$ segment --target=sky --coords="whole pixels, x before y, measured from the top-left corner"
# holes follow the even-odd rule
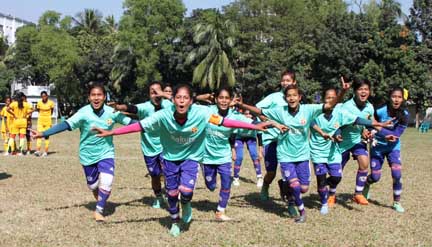
[[[63,14],[75,16],[75,14],[82,11],[86,8],[97,9],[101,11],[104,16],[113,15],[118,22],[123,12],[122,5],[123,0],[2,0],[0,7],[0,13],[13,16],[36,23],[41,14],[47,10],[54,10]],[[200,8],[219,8],[234,1],[231,0],[183,0],[184,3],[187,9],[187,15],[189,15],[193,9]],[[402,6],[402,10],[405,14],[409,14],[409,8],[412,4],[413,0],[399,0]]]

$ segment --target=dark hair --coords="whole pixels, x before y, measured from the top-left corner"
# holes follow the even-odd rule
[[[106,91],[104,85],[102,83],[98,83],[94,82],[89,84],[88,95],[90,95],[91,91],[96,88],[98,88],[102,90],[104,95],[106,95]]]
[[[181,84],[177,85],[174,89],[173,96],[175,97],[177,94],[179,90],[183,88],[187,90],[189,95],[192,100],[193,96],[193,90],[191,86],[187,84]]]
[[[17,96],[15,96],[18,103],[18,106],[21,110],[24,106],[24,100],[25,94],[21,92],[20,92],[15,95]]]
[[[332,86],[328,86],[330,87],[326,87],[323,91],[322,98],[325,99],[326,93],[331,90],[335,91],[337,95],[338,91],[337,88]]]
[[[47,91],[42,91],[40,94],[40,96],[44,95],[44,94],[48,96],[48,95]]]
[[[391,103],[391,96],[394,92],[399,91],[401,92],[403,98],[404,91],[402,87],[397,86],[392,88],[391,88],[389,92],[389,99],[390,99],[387,105],[387,108],[389,116],[395,119],[398,123],[402,125],[406,125],[408,124],[408,120],[406,114],[405,115],[406,107],[403,101],[402,105],[397,109],[394,109]]]
[[[363,79],[355,78],[353,84],[353,90],[356,91],[362,86],[365,85],[367,85],[370,90],[371,86],[371,82],[367,79]]]
[[[224,91],[228,92],[230,98],[234,97],[233,96],[233,92],[231,88],[227,87],[222,87],[218,88],[215,92],[215,97],[217,97]]]
[[[163,89],[168,88],[166,87],[170,87],[172,89],[173,88],[172,84],[168,83],[166,83],[163,85]]]
[[[289,75],[294,81],[296,80],[296,76],[294,71],[289,69],[284,70],[281,74],[281,77],[280,77],[282,81],[282,78],[287,75]]]
[[[10,96],[6,96],[4,99],[5,103],[8,99],[11,100],[11,97]]]
[[[158,81],[153,81],[155,82],[152,82],[148,84],[148,91],[150,91],[150,87],[152,87],[154,85],[159,85],[162,89],[162,82]]]
[[[287,93],[289,90],[293,90],[293,89],[298,91],[299,95],[303,96],[301,95],[303,95],[302,92],[296,84],[292,84],[290,85],[289,85],[285,88],[284,93],[285,98],[287,94]]]

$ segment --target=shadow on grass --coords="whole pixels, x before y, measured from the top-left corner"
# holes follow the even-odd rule
[[[12,177],[12,175],[4,172],[0,173],[0,180],[8,179],[8,178]]]
[[[230,203],[229,204],[233,206],[244,207],[253,207],[258,208],[266,212],[274,213],[275,214],[281,217],[287,216],[283,213],[286,211],[286,205],[277,203],[276,202],[275,200],[271,198],[267,201],[262,201],[260,198],[260,193],[258,192],[253,192],[248,194],[236,196],[231,198],[232,199]],[[242,197],[244,201],[242,203],[242,200],[237,200]]]
[[[393,209],[393,207],[389,205],[383,204],[376,200],[370,199],[368,199],[369,203],[371,204],[385,208],[389,208]]]
[[[353,210],[362,211],[358,209],[357,209],[350,205],[351,204],[353,203],[352,198],[353,198],[353,194],[351,193],[337,193],[336,196],[336,204],[339,205],[340,205],[349,210]]]
[[[239,179],[241,182],[255,184],[256,182],[254,180],[247,178],[239,177]]]
[[[192,207],[197,209],[197,210],[205,212],[216,211],[218,204],[218,202],[214,202],[207,200],[201,200],[199,201],[192,201]]]
[[[152,197],[142,197],[142,198],[120,203],[107,201],[104,211],[104,215],[107,216],[114,214],[117,207],[123,206],[136,207],[141,207],[143,203],[144,204],[151,206],[154,198]],[[61,210],[66,210],[71,208],[75,208],[84,207],[90,211],[94,211],[96,207],[96,203],[94,200],[93,202],[89,202],[80,204],[76,204],[68,206],[57,207],[51,208],[45,208],[46,211]]]

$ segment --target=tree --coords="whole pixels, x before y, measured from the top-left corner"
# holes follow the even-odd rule
[[[126,0],[124,3],[125,12],[120,21],[118,35],[119,41],[122,47],[130,47],[136,62],[136,84],[138,89],[144,93],[144,88],[149,82],[162,80],[163,76],[160,71],[161,61],[166,60],[174,50],[174,45],[179,39],[185,8],[181,0]],[[173,74],[173,71],[168,72]]]
[[[223,85],[230,86],[234,86],[235,82],[235,74],[228,55],[231,54],[234,44],[234,37],[235,29],[233,23],[228,20],[224,20],[221,14],[216,10],[212,19],[207,23],[199,23],[194,28],[194,36],[193,38],[196,45],[199,45],[194,50],[190,52],[187,59],[187,63],[190,64],[194,63],[198,64],[194,69],[192,82],[195,84],[199,84],[201,88],[207,87],[211,89],[217,88]]]
[[[95,34],[99,34],[103,31],[102,27],[103,23],[102,19],[103,17],[101,13],[97,10],[93,9],[86,9],[83,11],[78,13],[73,19],[79,31],[83,31],[83,32]]]

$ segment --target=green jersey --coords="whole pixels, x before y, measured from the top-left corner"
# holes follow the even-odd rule
[[[160,136],[158,132],[141,132],[141,145],[142,151],[144,155],[152,157],[157,155],[162,152],[162,146],[160,140]],[[151,101],[147,101],[147,102],[136,105],[138,110],[137,114],[140,121],[150,116],[156,112],[155,106]],[[162,100],[161,105],[162,109],[164,109],[172,106],[174,104],[168,100]]]
[[[183,124],[178,123],[174,117],[175,109],[174,105],[165,109],[158,111],[147,118],[139,122],[145,132],[158,132],[160,135],[160,139],[163,151],[162,152],[164,159],[171,161],[179,161],[188,160],[201,161],[204,153],[204,143],[206,132],[205,132],[208,122],[215,124],[221,124],[223,119],[222,117],[211,114],[208,108],[209,107],[192,104],[190,107],[187,114],[187,119]]]
[[[323,105],[321,104],[306,104],[304,105],[300,104],[298,111],[293,114],[289,113],[288,106],[286,106],[270,109],[263,110],[263,114],[269,118],[287,126],[290,130],[280,136],[279,134],[277,148],[277,157],[279,162],[296,162],[305,161],[310,159],[310,150],[308,141],[310,124],[318,115],[322,113]]]
[[[262,110],[267,109],[271,109],[276,107],[287,106],[287,103],[285,99],[284,95],[282,91],[281,91],[270,94],[255,105]],[[263,145],[266,145],[278,139],[279,134],[280,136],[280,131],[276,128],[271,128],[264,132],[263,131],[262,137],[263,141]]]
[[[339,145],[341,152],[351,149],[355,145],[361,142],[362,132],[365,126],[359,125],[350,125],[342,128],[342,135],[343,141]],[[363,109],[359,109],[356,104],[353,98],[343,104],[342,107],[344,110],[353,114],[358,117],[365,119],[373,119],[374,113],[374,109],[372,105],[368,101]]]
[[[329,140],[324,139],[318,132],[311,128],[310,150],[311,154],[311,158],[313,163],[325,163],[329,164],[334,163],[341,163],[341,153],[338,144]],[[343,126],[353,124],[357,118],[356,116],[346,111],[342,108],[342,104],[338,104],[329,116],[322,114],[317,117],[311,127],[315,124],[322,129],[322,131],[332,136],[333,136],[338,129]]]
[[[204,157],[202,163],[210,165],[218,165],[228,163],[232,161],[231,156],[231,147],[229,141],[230,136],[232,135],[235,129],[229,128],[208,123],[206,129],[205,150]],[[229,109],[226,118],[252,123],[252,120],[237,112]],[[209,107],[208,111],[213,114],[218,115],[218,107],[215,105]]]
[[[257,130],[241,129],[237,129],[234,131],[235,137],[236,139],[249,138],[257,138],[258,131]]]
[[[112,130],[115,123],[126,125],[132,120],[119,112],[114,112],[114,109],[108,106],[104,105],[102,114],[98,116],[94,111],[90,104],[82,108],[70,118],[66,120],[66,121],[72,130],[79,128],[80,132],[80,142],[79,151],[80,163],[85,166],[91,165],[108,158],[114,158],[114,152],[113,137],[97,137],[97,132],[90,130],[94,127],[99,127],[108,130]]]

